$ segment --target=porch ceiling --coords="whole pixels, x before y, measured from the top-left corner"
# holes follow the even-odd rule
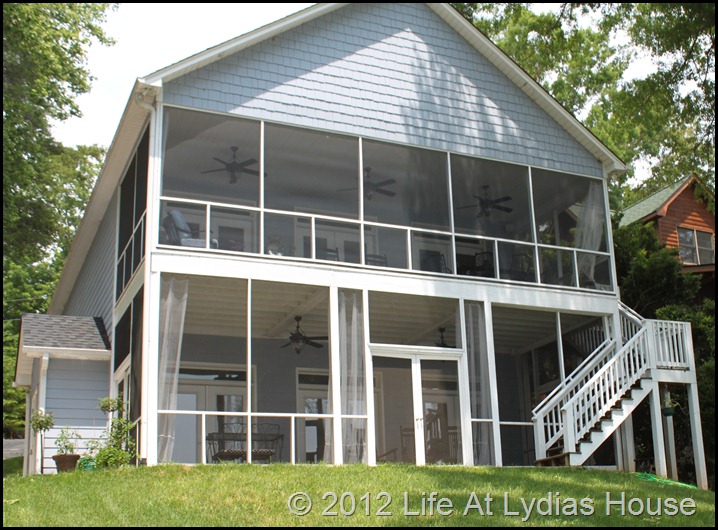
[[[556,340],[556,315],[554,311],[543,311],[494,306],[493,311],[493,330],[496,354],[521,354],[536,346]],[[596,318],[592,316],[561,313],[561,324],[563,332],[577,328],[595,319]]]
[[[371,310],[372,341],[379,343],[425,345],[432,346],[439,340],[438,327],[446,327],[445,340],[449,345],[457,344],[455,315],[458,305],[452,300],[383,293],[370,293]],[[308,335],[329,335],[329,288],[287,283],[255,281],[253,285],[252,308],[252,337],[258,339],[286,339],[295,327],[294,316],[302,316],[301,327]],[[197,276],[191,276],[184,332],[190,334],[245,337],[247,320],[247,282],[243,280]],[[556,312],[497,306],[493,307],[493,329],[496,352],[500,354],[520,354],[535,346],[556,340]],[[596,317],[561,313],[561,324],[564,331],[576,328]],[[432,303],[420,303],[427,299]]]

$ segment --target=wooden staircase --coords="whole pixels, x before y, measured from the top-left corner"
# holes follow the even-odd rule
[[[658,369],[689,369],[688,354],[692,355],[689,327],[675,322],[645,320],[625,306],[621,305],[621,341],[623,345],[619,347],[615,338],[606,339],[568,376],[561,386],[556,389],[534,409],[533,414],[537,466],[583,465],[591,456],[623,423],[654,388],[652,372]]]

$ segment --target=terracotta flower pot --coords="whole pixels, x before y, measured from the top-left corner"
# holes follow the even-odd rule
[[[72,471],[76,469],[77,463],[81,456],[82,455],[76,454],[57,454],[52,457],[56,464],[57,470],[59,472]]]

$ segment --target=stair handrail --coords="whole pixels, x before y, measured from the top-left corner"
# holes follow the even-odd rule
[[[617,339],[608,338],[600,345],[574,369],[562,384],[558,386],[541,401],[532,411],[532,419],[534,423],[535,450],[537,459],[545,458],[548,449],[564,435],[564,416],[561,409],[576,393],[579,387],[585,385],[610,358],[618,354]],[[641,315],[619,300],[618,305],[621,322],[620,336],[623,342],[627,342],[641,330],[645,328],[645,321]]]
[[[575,452],[578,441],[592,428],[601,421],[604,416],[650,368],[650,349],[647,342],[650,338],[647,327],[643,327],[613,356],[570,398],[562,408],[562,416],[564,428],[565,452]]]
[[[636,334],[639,330],[645,326],[646,320],[637,312],[623,302],[619,300],[618,304],[621,321],[621,336],[624,342],[626,342]],[[626,333],[626,327],[627,329],[626,320],[632,327],[632,333]]]
[[[563,434],[563,424],[561,410],[565,404],[614,354],[616,343],[614,339],[608,338],[587,357],[570,374],[563,383],[552,390],[532,411],[532,419],[534,423],[535,443],[537,459],[545,458],[547,449],[553,445]]]

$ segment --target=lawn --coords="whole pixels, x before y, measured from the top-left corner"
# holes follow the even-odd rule
[[[636,474],[597,470],[556,468],[509,468],[389,465],[378,466],[268,465],[224,464],[211,466],[166,466],[71,472],[58,475],[4,478],[3,497],[4,526],[457,526],[715,526],[715,493],[646,479]]]

